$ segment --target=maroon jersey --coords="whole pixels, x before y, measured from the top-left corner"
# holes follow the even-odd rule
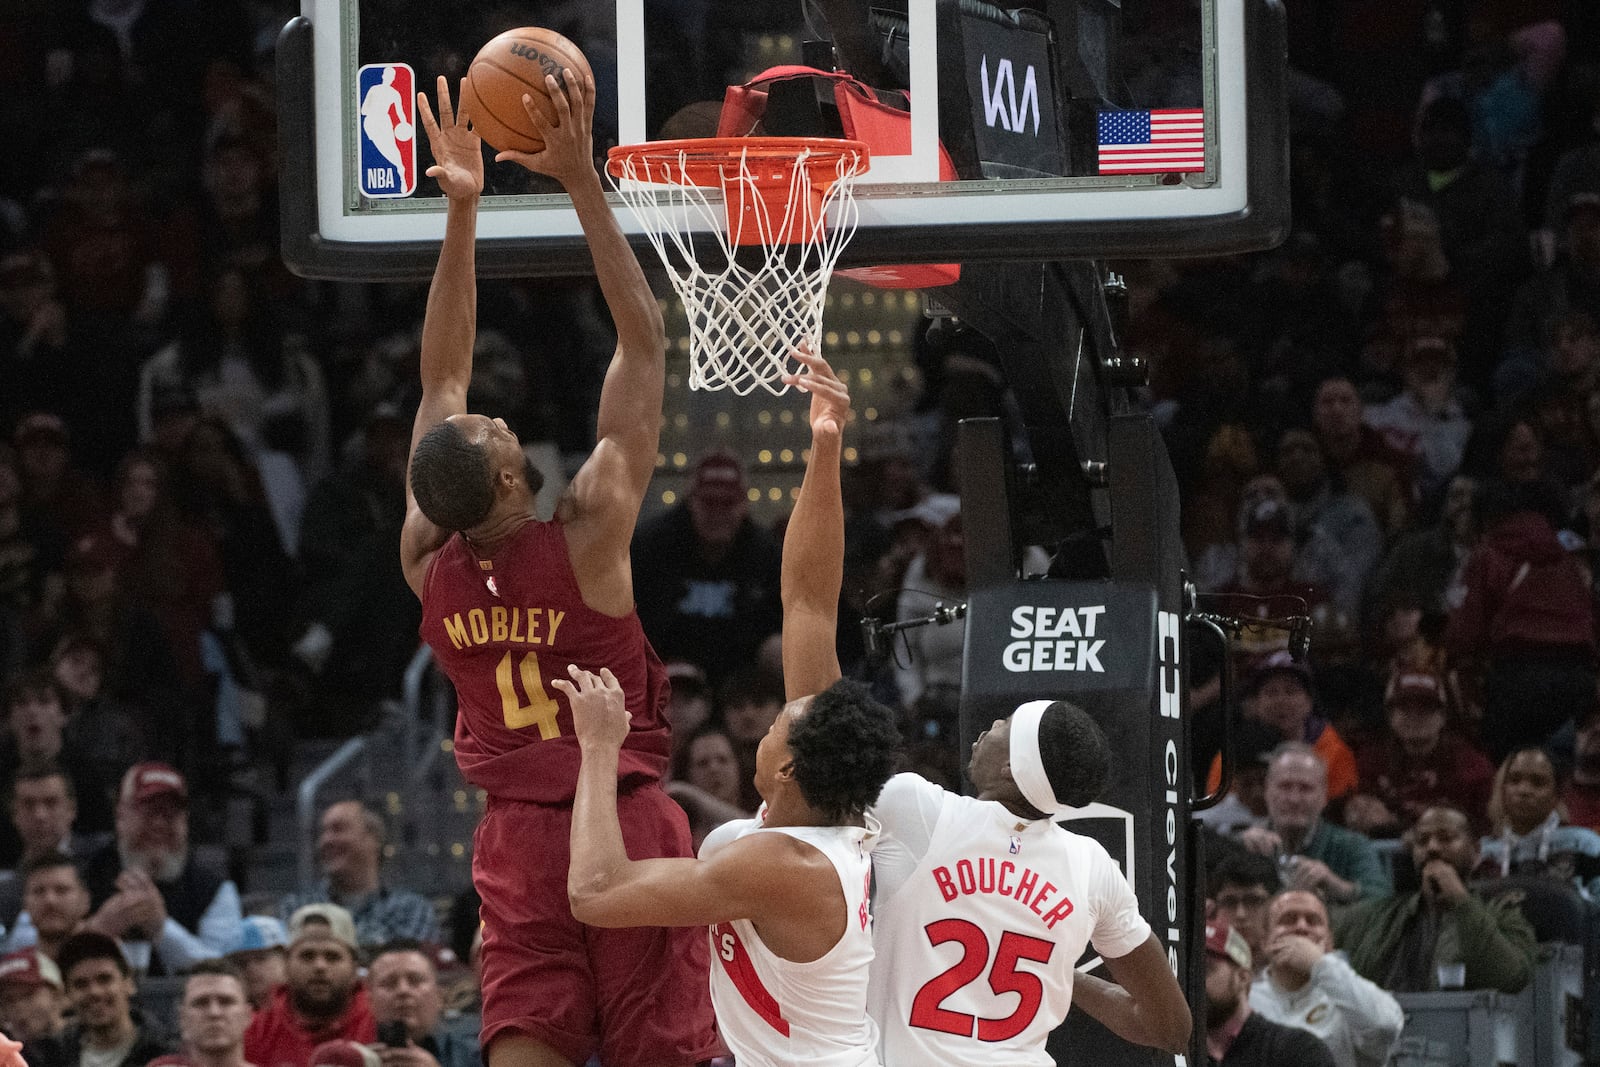
[[[617,618],[588,608],[582,600],[561,524],[529,520],[489,559],[479,559],[461,534],[455,534],[438,550],[424,581],[420,634],[457,690],[459,708],[453,750],[466,780],[497,797],[539,803],[571,803],[581,758],[566,697],[549,684],[553,678],[569,679],[569,663],[596,673],[609,666],[625,692],[632,727],[621,753],[618,779],[623,788],[662,778],[669,759],[669,733],[664,711],[670,693],[665,669],[643,634],[636,612]]]

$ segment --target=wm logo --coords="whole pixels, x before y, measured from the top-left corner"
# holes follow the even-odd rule
[[[1035,69],[1030,63],[1027,67],[1019,100],[1011,59],[999,59],[991,84],[986,55],[981,58],[980,69],[986,123],[990,128],[998,127],[1008,132],[1023,133],[1031,112],[1033,135],[1039,135],[1040,115]]]

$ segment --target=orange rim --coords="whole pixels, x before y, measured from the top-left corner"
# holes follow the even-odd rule
[[[864,173],[870,160],[870,150],[864,141],[805,137],[734,137],[667,140],[612,147],[608,152],[607,172],[616,177],[630,177],[655,184],[681,185],[686,176],[695,187],[721,188],[727,165],[744,161],[757,185],[788,184],[794,168],[803,162],[812,186],[821,190],[839,179],[839,161],[852,156],[856,163],[850,174]],[[636,170],[631,176],[624,174],[623,162],[632,160]]]

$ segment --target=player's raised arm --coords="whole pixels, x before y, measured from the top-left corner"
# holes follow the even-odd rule
[[[843,578],[844,522],[840,468],[843,431],[851,412],[848,390],[823,357],[801,350],[795,354],[804,369],[784,376],[785,382],[810,394],[811,449],[800,493],[785,533],[781,565],[782,629],[782,656],[786,698],[791,701],[823,691],[842,677],[836,649],[837,613]]]
[[[546,77],[546,87],[557,118],[552,125],[530,101],[525,101],[528,116],[546,148],[538,153],[503,152],[496,156],[558,179],[569,194],[588,243],[600,286],[618,332],[618,344],[603,385],[597,422],[597,448],[572,483],[579,520],[593,517],[604,541],[625,550],[655,466],[664,387],[665,333],[659,306],[606,198],[593,160],[592,123],[595,91],[593,77],[563,70],[564,93],[554,77]]]
[[[710,924],[735,919],[806,918],[828,894],[818,890],[838,881],[826,856],[786,835],[760,834],[733,842],[710,860],[683,858],[629,859],[624,842],[617,807],[618,754],[630,727],[623,693],[609,669],[597,676],[574,666],[571,680],[556,678],[551,683],[568,697],[582,756],[572,816],[568,895],[574,918],[598,927],[679,926]],[[785,877],[772,878],[773,870],[784,870]]]
[[[476,325],[475,225],[484,178],[480,137],[469,126],[470,115],[456,113],[445,77],[438,77],[439,112],[437,120],[425,94],[418,93],[418,110],[435,162],[425,173],[436,179],[448,200],[445,235],[428,296],[421,343],[422,399],[415,419],[410,453],[431,428],[453,415],[465,413]],[[402,564],[408,584],[420,596],[429,558],[447,539],[447,533],[428,520],[418,507],[407,474],[407,513],[401,540]]]

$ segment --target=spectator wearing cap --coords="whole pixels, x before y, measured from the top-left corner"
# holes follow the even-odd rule
[[[1266,790],[1268,818],[1264,826],[1249,828],[1238,835],[1241,843],[1254,851],[1277,858],[1289,887],[1313,890],[1336,904],[1348,904],[1358,899],[1386,896],[1393,886],[1372,842],[1363,835],[1328,822],[1325,816],[1328,801],[1326,764],[1312,747],[1300,742],[1284,742],[1274,753],[1268,763]]]
[[[35,946],[48,957],[57,958],[63,943],[85,929],[90,910],[89,894],[75,860],[61,853],[51,852],[31,860],[23,871],[23,908],[6,941],[7,952]]]
[[[9,810],[12,824],[22,845],[14,870],[5,874],[0,884],[0,926],[9,927],[13,925],[22,906],[23,881],[21,873],[33,860],[56,852],[71,857],[87,857],[104,845],[107,835],[82,833],[73,829],[77,811],[76,791],[71,778],[54,763],[30,761],[18,769],[11,786]]]
[[[23,1055],[30,1067],[138,1067],[173,1050],[167,1035],[137,1014],[132,1004],[136,989],[132,970],[116,940],[100,932],[86,931],[73,936],[63,945],[57,960],[75,1018],[59,1040],[45,1039],[25,1047]]]
[[[1532,977],[1536,955],[1534,932],[1514,902],[1504,898],[1489,901],[1468,888],[1467,880],[1478,859],[1477,842],[1465,813],[1442,805],[1425,810],[1408,836],[1412,860],[1420,876],[1419,890],[1365,901],[1335,914],[1335,939],[1359,974],[1394,993],[1435,991],[1442,988],[1493,989],[1508,993],[1520,992]]]
[[[189,849],[188,789],[184,777],[168,764],[149,762],[133,766],[124,777],[117,806],[115,840],[90,858],[84,869],[95,912],[91,921],[99,929],[127,941],[149,945],[151,974],[177,974],[200,960],[218,957],[237,939],[241,913],[239,894],[233,882],[195,857]]]
[[[1309,667],[1285,650],[1271,653],[1255,671],[1244,694],[1243,714],[1275,729],[1282,741],[1304,742],[1314,750],[1327,768],[1327,800],[1339,800],[1353,791],[1358,781],[1354,755],[1335,729],[1315,714],[1315,694],[1313,678]],[[1208,789],[1216,789],[1220,780],[1220,760],[1219,756],[1208,775]]]
[[[1463,596],[1450,617],[1444,641],[1455,662],[1465,670],[1483,669],[1483,742],[1491,757],[1499,759],[1517,746],[1542,743],[1594,700],[1597,678],[1594,609],[1584,568],[1556,535],[1566,504],[1560,493],[1542,482],[1488,485],[1478,496],[1478,517],[1484,535],[1467,560],[1462,574]]]
[[[250,915],[242,918],[239,937],[224,954],[224,961],[236,969],[242,978],[248,1000],[254,1008],[261,1009],[267,1006],[275,989],[286,981],[287,931],[282,921],[270,916]]]
[[[1327,904],[1316,893],[1292,888],[1273,897],[1268,910],[1268,937],[1264,967],[1251,986],[1249,999],[1252,1009],[1273,1022],[1310,1031],[1326,1045],[1337,1067],[1384,1067],[1406,1019],[1395,997],[1355,972],[1341,954],[1335,952]]]
[[[1441,337],[1415,337],[1407,343],[1400,357],[1403,391],[1387,403],[1369,406],[1364,413],[1365,422],[1380,432],[1389,446],[1413,458],[1419,496],[1426,500],[1443,489],[1449,478],[1460,469],[1474,427],[1457,395],[1456,372],[1457,356],[1454,344]]]
[[[1579,718],[1574,740],[1573,764],[1569,778],[1562,794],[1562,802],[1573,824],[1600,831],[1600,700],[1591,703],[1587,711]]]
[[[247,998],[244,979],[230,964],[219,960],[207,960],[196,964],[186,976],[178,1006],[178,1019],[182,1048],[181,1062],[189,1067],[248,1067],[244,1049],[244,1036],[253,1016],[252,1005]]]
[[[258,1067],[306,1067],[314,1050],[326,1041],[341,1040],[369,1043],[376,1040],[376,1027],[358,971],[359,949],[353,920],[346,910],[331,903],[308,904],[295,912],[288,923],[289,943],[286,983],[275,992],[269,1006],[257,1013],[245,1035],[245,1057]]]
[[[331,804],[322,815],[316,853],[325,879],[316,889],[307,893],[290,893],[280,900],[277,914],[286,921],[306,904],[333,903],[348,911],[355,923],[357,945],[368,949],[402,937],[435,943],[442,939],[436,911],[429,901],[413,891],[385,886],[380,877],[386,833],[382,818],[358,801],[350,800]]]
[[[1385,696],[1386,733],[1357,748],[1358,788],[1345,804],[1344,825],[1370,837],[1392,837],[1409,828],[1426,808],[1446,803],[1472,815],[1477,826],[1488,802],[1494,769],[1485,756],[1447,727],[1448,698],[1443,679],[1434,673],[1402,666],[1390,679]]]
[[[1513,875],[1555,878],[1570,883],[1591,900],[1600,901],[1600,832],[1569,824],[1560,805],[1559,775],[1548,753],[1539,747],[1528,747],[1511,752],[1496,773],[1488,810],[1489,831],[1480,842],[1480,859],[1474,873],[1481,878],[1503,878]]]
[[[367,974],[372,1010],[380,1034],[386,1036],[385,1024],[402,1023],[407,1038],[403,1045],[391,1045],[381,1036],[377,1050],[383,1067],[483,1067],[478,1040],[478,1018],[466,1018],[452,1025],[442,1025],[444,1002],[434,958],[425,946],[415,941],[399,940],[379,948],[372,957]]]
[[[392,551],[405,516],[406,471],[411,425],[391,409],[380,408],[369,417],[348,460],[313,486],[302,516],[298,543],[303,572],[299,613],[307,624],[293,646],[296,656],[315,674],[325,705],[367,710],[378,699],[397,696],[405,667],[415,648],[421,605],[407,586]]]
[[[52,412],[34,411],[19,419],[12,434],[23,487],[22,511],[33,524],[57,537],[68,539],[102,524],[107,517],[103,489],[95,480],[72,464],[70,432],[64,418]]]
[[[1406,527],[1412,510],[1410,458],[1390,446],[1377,431],[1363,422],[1363,403],[1355,384],[1347,377],[1333,375],[1318,384],[1312,402],[1311,425],[1321,445],[1329,470],[1342,479],[1346,487],[1366,501],[1384,534],[1394,535]]]
[[[652,645],[664,659],[683,659],[698,664],[715,686],[731,667],[753,662],[762,644],[779,630],[781,618],[779,570],[780,550],[776,540],[750,517],[744,468],[731,452],[718,450],[703,456],[696,465],[685,500],[640,526],[633,543],[632,562],[635,597],[640,619]]]
[[[1278,1067],[1287,1063],[1300,1067],[1334,1067],[1334,1061],[1326,1045],[1308,1031],[1275,1023],[1252,1009],[1249,994],[1254,974],[1252,952],[1242,936],[1220,917],[1206,922],[1206,957],[1207,1049],[1212,1063],[1222,1067]]]
[[[1332,557],[1332,570],[1325,578],[1330,600],[1351,614],[1358,610],[1364,581],[1378,560],[1384,534],[1365,499],[1351,492],[1331,472],[1318,436],[1308,428],[1289,428],[1279,436],[1276,455],[1276,471],[1286,491],[1288,508],[1297,543],[1309,539],[1313,527],[1322,530],[1338,550]]]
[[[60,1038],[66,1029],[64,984],[59,967],[52,959],[36,949],[25,949],[0,957],[0,1030],[17,1041],[29,1042]]]
[[[904,513],[902,521],[914,523],[923,531],[921,550],[911,558],[904,575],[896,607],[896,622],[930,617],[938,605],[950,606],[966,602],[966,583],[963,527],[958,498],[948,494],[932,494]],[[961,688],[966,624],[964,617],[949,623],[916,627],[903,631],[905,656],[896,658],[895,681],[902,707],[911,707],[929,690]]]

